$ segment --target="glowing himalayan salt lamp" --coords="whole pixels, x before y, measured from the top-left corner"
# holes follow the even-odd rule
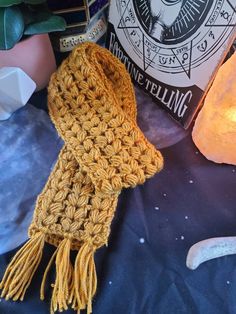
[[[220,68],[212,85],[205,99],[204,105],[197,118],[192,133],[192,137],[195,144],[204,156],[208,159],[218,163],[236,164],[236,51]]]

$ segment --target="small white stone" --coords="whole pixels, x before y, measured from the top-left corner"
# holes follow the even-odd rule
[[[234,174],[236,170],[234,169],[232,171]]]
[[[176,240],[178,240],[177,236],[175,239]]]
[[[189,183],[192,184],[193,182],[193,180],[189,180]]]
[[[187,216],[185,216],[186,221],[189,217]]]
[[[229,285],[230,283],[230,281],[225,282]]]
[[[168,195],[165,193],[163,193],[163,196],[166,197]]]
[[[157,205],[155,208],[155,210],[159,210],[160,209]]]
[[[197,150],[195,153],[196,155],[200,153],[198,152]]]
[[[33,93],[36,87],[35,83],[23,70],[17,67],[2,67],[0,70],[0,121],[5,120],[9,118],[13,112],[22,107],[26,104]]]
[[[140,238],[139,241],[141,244],[145,243],[145,239],[144,238]]]
[[[184,240],[184,236],[182,234],[181,239],[182,240]]]
[[[112,281],[109,281],[109,285],[112,285]]]

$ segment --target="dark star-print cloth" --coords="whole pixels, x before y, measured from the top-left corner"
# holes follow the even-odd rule
[[[180,130],[173,122],[169,122],[164,125],[162,112],[156,120],[153,117],[157,109],[151,103],[148,108],[146,96],[136,91],[139,108],[145,101],[145,111],[139,110],[139,125],[153,143],[162,131],[163,137],[159,141],[165,162],[164,170],[148,181],[144,185],[122,191],[113,223],[108,246],[98,250],[95,257],[97,267],[98,287],[93,303],[93,314],[236,314],[236,255],[226,256],[206,262],[193,271],[186,268],[186,258],[189,248],[195,243],[205,238],[236,235],[236,167],[229,165],[219,165],[207,160],[196,148],[191,138],[191,129],[187,131]],[[50,298],[51,294],[50,283],[54,282],[54,266],[49,274],[46,289],[46,299],[42,302],[39,298],[40,285],[44,271],[54,251],[53,247],[46,244],[42,261],[34,277],[23,302],[16,302],[0,300],[0,314],[47,314],[50,310]],[[35,107],[46,112],[46,91],[34,94],[30,101]],[[0,255],[0,276],[2,276],[10,260],[19,248],[15,249]],[[43,149],[49,152],[52,148],[52,143],[43,144]],[[5,209],[0,207],[1,215],[5,215]],[[36,194],[30,202],[35,202]],[[57,142],[57,151],[56,156],[59,150],[59,145]],[[76,313],[69,310],[64,313]],[[165,141],[165,131],[167,137]]]

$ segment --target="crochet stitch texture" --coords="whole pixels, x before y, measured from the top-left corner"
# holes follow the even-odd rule
[[[59,134],[65,143],[60,153],[55,166],[42,192],[38,197],[32,223],[29,229],[30,240],[23,246],[13,259],[7,269],[0,285],[2,292],[2,297],[22,300],[42,257],[44,243],[47,242],[57,247],[45,271],[41,286],[40,297],[44,300],[44,288],[49,270],[55,259],[56,269],[56,276],[52,291],[51,312],[66,310],[69,305],[76,310],[87,309],[87,313],[92,313],[92,299],[96,291],[97,281],[94,259],[94,254],[97,249],[107,244],[110,232],[110,225],[115,212],[119,195],[123,188],[133,187],[144,182],[162,169],[163,165],[163,159],[161,154],[145,137],[136,124],[136,105],[133,87],[129,76],[123,64],[106,49],[92,43],[85,43],[76,47],[51,78],[48,90],[48,103],[50,116]],[[70,254],[71,249],[78,251],[74,264],[72,265]]]

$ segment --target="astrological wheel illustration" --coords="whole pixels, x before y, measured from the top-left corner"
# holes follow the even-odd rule
[[[116,1],[119,7],[120,17],[118,28],[122,30],[127,40],[132,47],[134,52],[139,58],[141,67],[146,71],[150,67],[166,73],[185,73],[190,79],[192,69],[197,67],[207,60],[215,53],[228,37],[234,28],[236,23],[236,0],[151,0]]]

